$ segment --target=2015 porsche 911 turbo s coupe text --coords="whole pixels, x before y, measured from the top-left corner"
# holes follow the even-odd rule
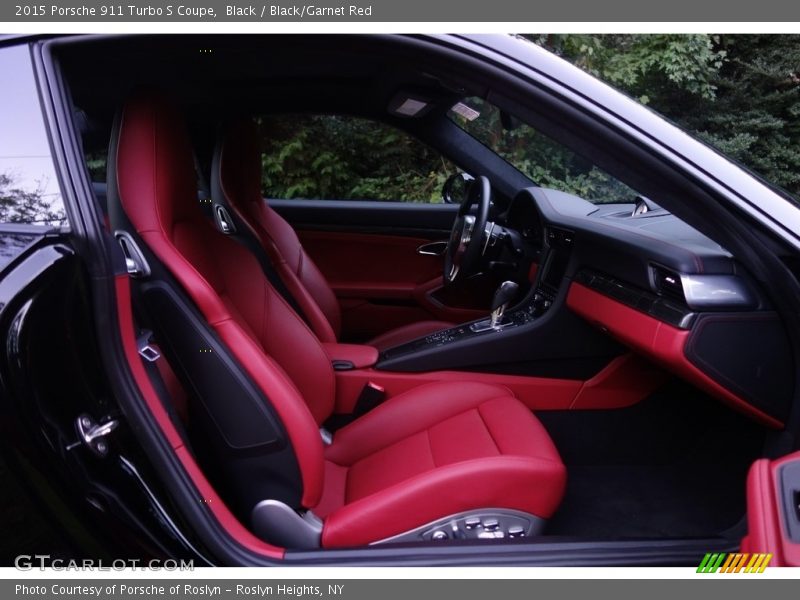
[[[510,36],[51,36],[3,39],[0,66],[14,92],[0,99],[1,293],[4,557],[25,549],[60,556],[190,558],[211,564],[421,564],[696,565],[706,552],[770,552],[775,564],[800,564],[797,366],[800,245],[800,207],[795,200],[676,128],[653,112],[525,40]],[[548,186],[536,179],[548,167]]]

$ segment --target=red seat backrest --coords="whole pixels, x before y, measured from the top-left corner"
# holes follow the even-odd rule
[[[317,337],[324,342],[336,342],[340,334],[341,324],[341,310],[337,299],[326,279],[303,248],[292,226],[287,222],[265,202],[261,189],[262,164],[257,125],[252,119],[242,118],[227,124],[224,128],[217,148],[214,168],[216,172],[212,174],[212,189],[218,189],[224,200],[248,226],[266,252],[289,290],[302,309]]]
[[[121,115],[115,160],[119,202],[137,234],[189,295],[222,342],[272,404],[283,423],[299,464],[303,486],[302,504],[308,508],[318,503],[323,483],[323,457],[319,426],[331,414],[334,404],[335,380],[330,361],[313,333],[270,285],[258,262],[246,248],[216,230],[205,218],[199,206],[192,149],[184,120],[176,107],[157,91],[139,91],[126,102]]]

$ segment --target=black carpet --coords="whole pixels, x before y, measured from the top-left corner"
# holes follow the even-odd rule
[[[548,525],[547,535],[556,535],[607,538],[698,537],[714,536],[737,524],[745,515],[745,478],[750,464],[761,455],[765,436],[764,429],[704,395],[679,384],[671,384],[647,400],[631,408],[610,411],[546,412],[537,413],[556,443],[568,470],[568,485],[563,503]]]
[[[744,482],[741,472],[715,468],[688,468],[684,465],[662,466],[616,466],[575,466],[570,470],[567,494],[557,514],[550,522],[547,529],[548,535],[584,536],[605,538],[700,537],[713,536],[737,523],[744,514]]]

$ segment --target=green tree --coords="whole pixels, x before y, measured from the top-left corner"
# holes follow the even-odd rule
[[[680,118],[684,125],[730,156],[796,195],[800,195],[800,35],[738,35],[721,37],[720,44],[728,57],[714,80],[718,90],[713,102],[707,102],[696,112],[688,112]]]
[[[596,203],[632,201],[637,193],[567,148],[529,126],[510,117],[506,118],[506,125],[498,108],[479,98],[470,98],[465,101],[468,106],[479,113],[479,118],[470,120],[451,111],[451,117],[460,126],[541,186],[560,190],[574,194]]]
[[[59,224],[64,221],[65,215],[59,204],[54,208],[54,202],[48,199],[44,192],[46,185],[41,181],[37,181],[35,189],[26,189],[17,183],[17,179],[12,172],[0,173],[0,223]]]
[[[725,153],[796,195],[800,195],[800,35],[704,35],[700,34],[574,35],[532,35],[525,36],[646,104]],[[366,120],[343,117],[298,115],[262,119],[264,138],[264,189],[266,196],[292,198],[389,199],[411,201],[439,201],[440,186],[455,167],[421,144],[387,126]],[[571,192],[594,201],[607,202],[629,199],[632,192],[602,172],[589,166],[555,141],[526,128],[505,130],[500,118],[478,100],[470,99],[482,112],[481,119],[461,125],[540,184]]]
[[[644,102],[707,142],[796,195],[800,193],[800,36],[794,35],[530,35],[532,40]]]
[[[437,153],[394,128],[367,119],[326,115],[289,115],[262,118],[260,122],[263,142],[263,189],[266,197],[285,198],[362,199],[440,202],[441,188],[447,176],[457,170]]]
[[[725,58],[727,52],[720,48],[718,36],[690,34],[583,35],[538,35],[530,36],[535,42],[562,56],[588,72],[626,91],[646,104],[653,98],[659,100],[681,100],[695,97],[713,99],[716,91],[715,77]]]

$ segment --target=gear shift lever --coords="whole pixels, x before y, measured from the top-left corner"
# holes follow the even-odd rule
[[[494,329],[498,328],[501,324],[503,315],[510,302],[515,298],[519,288],[518,284],[512,281],[504,281],[496,292],[493,299],[491,307],[490,325]]]
[[[519,288],[518,284],[512,281],[505,281],[500,285],[495,294],[491,306],[490,318],[485,319],[471,323],[469,327],[472,332],[478,333],[493,330],[498,331],[504,329],[503,316],[507,308],[517,295]]]

